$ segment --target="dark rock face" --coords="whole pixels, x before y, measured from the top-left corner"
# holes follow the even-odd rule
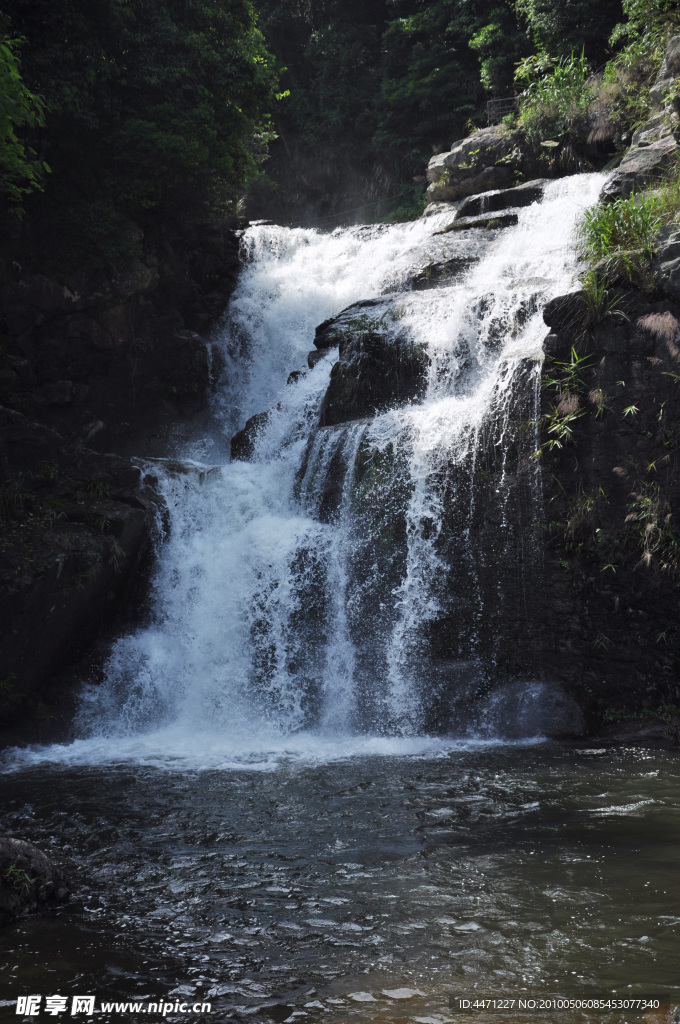
[[[544,323],[555,331],[568,330],[577,330],[584,325],[586,310],[583,291],[556,297],[548,302],[544,308],[543,313]]]
[[[129,264],[107,278],[87,274],[87,269],[71,274],[67,283],[16,268],[0,276],[0,403],[55,428],[68,439],[85,441],[99,449],[133,450],[140,435],[154,435],[176,419],[194,414],[204,402],[209,384],[209,361],[205,343],[195,330],[205,330],[219,316],[234,285],[239,267],[239,241],[234,232],[206,228],[197,241],[196,252],[187,244],[188,255],[179,255],[167,247]],[[102,424],[94,434],[91,425]]]
[[[664,137],[643,146],[633,147],[627,152],[618,168],[605,185],[602,191],[602,199],[608,202],[620,197],[626,197],[661,178],[677,161],[680,148],[674,137],[669,134]]]
[[[654,85],[650,90],[650,98],[657,109],[662,107],[666,95],[671,91],[676,79],[680,74],[680,36],[674,36],[668,42],[665,56],[656,81]]]
[[[372,416],[378,412],[419,400],[426,389],[429,360],[423,348],[413,343],[403,335],[390,333],[383,322],[365,317],[352,320],[344,319],[339,342],[339,359],[332,369],[330,381],[321,409],[320,424],[324,427]],[[326,327],[327,333],[334,329]]]
[[[680,369],[680,309],[671,301],[630,291],[621,297],[628,305],[626,318],[610,315],[590,328],[576,322],[572,312],[579,309],[579,295],[560,297],[546,306],[545,317],[553,330],[546,343],[541,429],[544,522],[543,571],[539,584],[545,599],[537,604],[536,672],[565,686],[588,713],[590,727],[599,728],[604,721],[629,713],[659,715],[664,707],[680,705],[680,635],[676,627],[680,610],[680,538],[675,521],[680,505],[680,482],[677,471],[677,439],[680,428],[680,391],[676,382]],[[575,372],[570,367],[572,345],[584,359]],[[546,380],[563,380],[563,385],[546,384]],[[564,423],[572,434],[559,433]]]
[[[482,167],[477,173],[471,173],[467,168],[463,169],[459,167],[452,169],[445,165],[441,170],[438,179],[429,186],[427,192],[428,198],[431,202],[446,201],[454,201],[463,197],[495,189],[503,189],[511,185],[513,177],[512,169],[504,165]],[[432,161],[428,171],[428,175],[438,167],[432,168]]]
[[[47,906],[62,902],[68,897],[68,888],[62,873],[46,855],[31,843],[3,836],[0,840],[0,925],[9,923],[21,916],[35,912]]]
[[[117,624],[136,612],[136,596],[144,578],[159,517],[153,494],[139,490],[139,472],[126,459],[101,452],[140,452],[164,437],[169,425],[200,410],[210,383],[208,350],[197,330],[205,331],[222,312],[239,271],[239,240],[234,230],[203,224],[174,248],[168,240],[144,241],[146,253],[107,275],[82,267],[56,279],[39,272],[40,263],[24,268],[15,262],[0,269],[0,723],[15,725],[46,717],[46,705],[61,688],[55,678],[68,670]]]
[[[139,490],[140,471],[118,456],[100,454],[65,441],[57,432],[0,406],[0,463],[3,469],[0,490],[0,659],[4,681],[0,697],[0,721],[15,721],[24,710],[26,699],[42,689],[53,676],[77,660],[94,640],[127,608],[156,529],[156,508],[152,494]]]

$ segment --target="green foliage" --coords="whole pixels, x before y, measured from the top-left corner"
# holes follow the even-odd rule
[[[313,5],[301,4],[296,0],[256,0],[266,40],[285,69],[283,81],[291,97],[277,112],[277,127],[282,141],[276,147],[294,164],[299,143],[314,153],[316,175],[332,179],[332,166],[326,167],[325,160],[360,162],[376,195],[422,169],[424,159],[467,133],[469,121],[481,125],[486,122],[486,90],[511,92],[514,63],[529,51],[530,44],[520,28],[510,0],[434,0],[428,3],[410,0],[321,0]]]
[[[588,63],[583,52],[579,56],[571,55],[557,60],[542,53],[526,59],[519,64],[515,76],[517,83],[525,85],[520,101],[520,112],[518,126],[529,145],[535,147],[556,148],[568,139],[578,138],[585,134],[589,106],[594,96],[588,82],[590,73]]]
[[[478,58],[467,42],[483,27],[484,3],[475,8],[464,0],[438,0],[425,6],[411,5],[408,13],[389,22],[383,35],[382,80],[375,141],[377,145],[408,152],[420,156],[450,147],[452,139],[466,135],[466,124],[470,119],[484,121],[484,89],[479,79]]]
[[[400,223],[414,220],[421,216],[427,204],[427,199],[425,193],[425,186],[421,186],[416,189],[410,189],[404,192],[402,196],[395,200],[399,204],[386,215],[380,217],[382,223]]]
[[[201,217],[234,203],[248,178],[257,172],[257,161],[269,131],[264,111],[273,99],[275,76],[249,0],[67,0],[6,0],[2,7],[14,30],[27,39],[22,52],[22,70],[27,86],[45,98],[45,130],[35,124],[34,140],[54,171],[44,197],[33,198],[26,213],[54,222],[56,235],[82,234],[93,251],[108,238],[114,240],[102,262],[113,262],[130,251],[131,222],[142,225]],[[78,228],[69,233],[69,221]]]
[[[597,66],[605,57],[608,38],[614,25],[621,17],[621,0],[600,0],[596,4],[591,0],[564,0],[560,3],[550,0],[516,0],[515,6],[518,12],[525,20],[537,52],[555,54],[559,57],[568,57],[570,53],[583,49]]]
[[[680,12],[676,0],[622,0],[622,9],[626,20],[617,23],[612,30],[610,41],[612,46],[625,37],[630,40],[641,39],[653,35],[661,38],[661,46],[680,26]]]
[[[627,319],[626,313],[620,306],[620,297],[616,292],[612,293],[609,288],[606,276],[601,276],[593,270],[589,270],[581,277],[581,299],[585,308],[585,326],[591,329],[611,317]]]
[[[480,63],[480,80],[483,87],[490,95],[495,96],[511,93],[514,76],[514,66],[517,60],[528,53],[528,42],[512,11],[505,7],[500,6],[490,13],[491,21],[474,34],[469,42],[470,48],[477,53]]]
[[[48,169],[46,164],[37,158],[36,152],[21,139],[23,132],[44,125],[44,108],[41,99],[27,88],[21,76],[17,54],[21,40],[8,38],[3,32],[0,23],[0,193],[8,204],[16,209],[27,194],[42,187],[43,174]]]
[[[621,251],[640,250],[652,256],[654,239],[662,220],[659,201],[653,193],[637,193],[609,204],[600,204],[584,214],[580,230],[581,246],[586,258],[595,261]]]
[[[12,864],[5,869],[0,876],[3,882],[20,894],[25,895],[29,892],[35,883],[35,879],[30,876],[24,869],[20,868],[16,865]]]
[[[661,225],[680,221],[680,168],[675,168],[658,188],[619,199],[612,203],[599,205],[585,212],[579,228],[580,247],[583,257],[590,262],[592,268],[581,278],[584,300],[587,304],[592,323],[599,322],[608,316],[624,314],[617,307],[617,296],[609,292],[609,281],[618,281],[644,291],[653,291],[654,279],[651,267],[656,236]]]
[[[554,360],[550,362],[549,369],[550,374],[543,377],[542,386],[555,394],[555,400],[550,403],[549,410],[543,417],[543,427],[548,435],[546,440],[532,456],[539,459],[544,451],[560,449],[574,441],[573,432],[575,422],[587,413],[581,401],[581,397],[588,388],[583,374],[592,364],[592,360],[587,356],[580,356],[573,346],[568,361]]]

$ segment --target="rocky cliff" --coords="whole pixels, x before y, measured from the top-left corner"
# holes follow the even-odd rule
[[[161,450],[170,425],[195,414],[204,404],[210,384],[209,354],[203,336],[225,306],[238,274],[238,238],[231,229],[206,225],[181,246],[158,243],[108,276],[82,268],[61,278],[40,273],[38,259],[29,268],[8,261],[0,280],[0,602],[3,611],[0,638],[0,722],[17,722],[26,708],[54,677],[86,653],[96,639],[132,614],[161,516],[154,494],[139,489],[140,473],[125,456]]]

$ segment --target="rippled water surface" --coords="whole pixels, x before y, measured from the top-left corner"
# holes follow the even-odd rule
[[[333,761],[280,760],[265,770],[243,769],[175,772],[131,764],[96,767],[37,765],[7,773],[0,781],[2,823],[9,834],[31,840],[73,866],[74,898],[62,913],[0,932],[0,1001],[28,992],[96,992],[99,998],[151,998],[175,991],[211,999],[214,1020],[452,1021],[451,993],[553,993],[669,991],[677,981],[680,888],[677,883],[680,771],[677,754],[636,749],[588,749],[529,744],[512,746],[432,747],[418,754],[359,755]]]

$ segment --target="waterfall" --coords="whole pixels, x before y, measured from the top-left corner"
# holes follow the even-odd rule
[[[170,532],[159,553],[147,622],[114,643],[101,684],[86,686],[70,757],[184,756],[248,757],[264,749],[312,749],[344,735],[376,749],[396,736],[410,748],[429,733],[480,735],[478,708],[507,667],[509,635],[514,645],[531,643],[531,595],[526,585],[539,545],[534,542],[540,511],[540,470],[530,456],[534,449],[544,301],[573,287],[578,271],[573,229],[584,208],[596,201],[602,176],[583,174],[548,184],[542,201],[519,211],[519,224],[501,231],[436,235],[451,219],[441,214],[410,224],[353,227],[329,233],[259,224],[244,232],[244,267],[222,329],[213,342],[223,379],[215,399],[211,437],[192,446],[183,471],[153,469],[169,511]],[[288,376],[305,365],[317,325],[353,303],[376,297],[369,317],[427,352],[427,377],[421,399],[370,417],[318,428],[319,414],[338,349],[328,351],[310,370]],[[463,252],[475,255],[473,266],[441,288],[411,291],[409,281],[427,262]],[[270,411],[258,433],[251,462],[229,462],[229,438],[251,415]]]

